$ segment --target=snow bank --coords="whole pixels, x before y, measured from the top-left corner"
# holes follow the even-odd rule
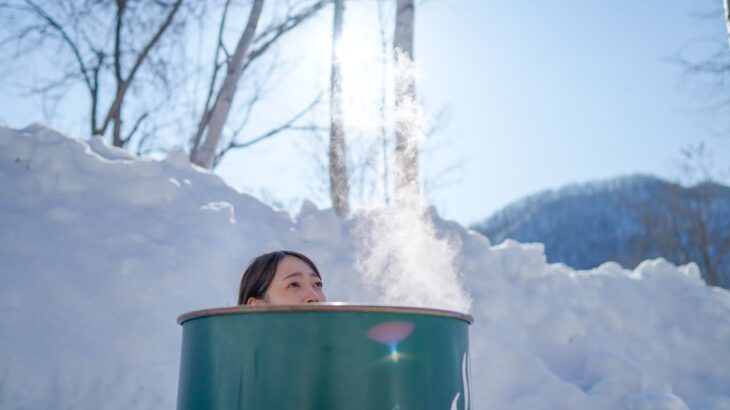
[[[321,266],[330,300],[369,302],[391,298],[400,292],[366,285],[367,275],[357,273],[360,227],[377,220],[379,212],[363,213],[346,220],[306,202],[295,219],[227,186],[219,177],[190,166],[180,151],[161,161],[138,159],[95,140],[81,142],[36,125],[23,130],[0,128],[0,275],[0,408],[153,409],[175,407],[181,332],[174,318],[192,309],[234,305],[241,271],[252,257],[270,249],[289,248],[307,253]],[[547,265],[542,245],[507,242],[493,247],[484,237],[432,214],[435,233],[455,247],[455,268],[470,299],[476,322],[471,328],[473,409],[730,409],[730,292],[705,287],[694,265],[676,267],[662,260],[646,261],[632,272],[610,262],[590,271],[576,271],[564,265]]]

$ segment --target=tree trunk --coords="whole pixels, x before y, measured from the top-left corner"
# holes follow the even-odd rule
[[[705,266],[706,270],[706,281],[708,285],[717,287],[718,283],[715,263],[712,249],[717,238],[711,238],[711,225],[714,219],[713,211],[714,205],[714,200],[709,183],[705,181],[698,187],[696,211],[697,212],[696,221],[698,232],[698,245],[702,262]]]
[[[234,53],[231,57],[227,69],[226,76],[214,103],[209,122],[205,142],[195,151],[192,159],[194,163],[209,170],[213,166],[217,150],[221,137],[223,128],[227,120],[237,88],[239,80],[247,53],[254,36],[263,5],[263,0],[254,0],[246,27],[240,38]]]
[[[125,142],[126,141],[122,140],[121,133],[122,122],[121,117],[121,106],[119,106],[113,118],[113,146],[119,147],[123,147]]]
[[[342,32],[344,5],[344,0],[334,0],[334,12],[332,45],[331,68],[330,113],[331,120],[329,154],[330,192],[334,211],[339,215],[345,215],[349,213],[349,192],[343,120],[341,72],[340,59],[338,52],[338,47]]]
[[[730,45],[730,0],[722,0],[723,9],[725,10],[725,29],[727,30],[728,38],[728,45]]]
[[[418,147],[420,136],[420,125],[417,117],[415,96],[415,79],[413,74],[414,0],[397,0],[394,40],[395,76],[395,141],[396,145],[395,160],[395,191],[396,203],[402,206],[417,203],[420,198],[420,193],[418,175]]]
[[[385,59],[388,54],[388,50],[386,30],[386,23],[384,13],[384,0],[378,0],[378,11],[379,33],[381,44],[381,58],[380,62],[381,68],[381,84],[380,97],[381,97],[379,110],[380,118],[380,133],[382,149],[382,158],[383,164],[381,177],[382,179],[384,205],[388,206],[390,204],[389,185],[389,174],[390,174],[388,153],[389,145],[386,117],[387,91],[388,87],[388,61]]]

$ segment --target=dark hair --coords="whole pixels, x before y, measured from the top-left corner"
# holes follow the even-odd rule
[[[309,265],[321,280],[320,274],[314,262],[304,255],[293,251],[282,250],[263,254],[253,259],[253,260],[246,269],[242,277],[239,292],[238,305],[245,305],[250,297],[261,299],[272,282],[279,263],[284,257],[289,256],[296,257]]]

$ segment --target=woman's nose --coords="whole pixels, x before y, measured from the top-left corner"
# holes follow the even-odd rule
[[[315,289],[310,287],[305,299],[305,303],[316,303],[321,301],[319,296],[316,290]]]

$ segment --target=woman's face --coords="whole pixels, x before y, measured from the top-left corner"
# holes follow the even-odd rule
[[[288,255],[278,262],[279,263],[272,282],[264,295],[263,299],[249,298],[247,304],[294,304],[318,302],[326,302],[326,297],[323,292],[323,285],[321,280],[307,263],[296,257]]]

